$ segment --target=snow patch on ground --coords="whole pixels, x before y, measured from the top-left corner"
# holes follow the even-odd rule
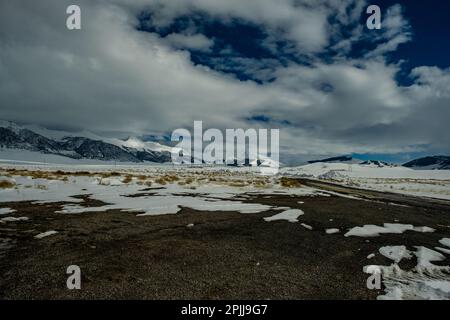
[[[398,263],[403,259],[411,259],[412,257],[411,252],[404,246],[386,246],[379,249],[380,254],[392,260],[396,263]]]
[[[416,246],[417,250],[415,253],[416,256],[418,261],[417,268],[420,269],[424,269],[435,266],[431,262],[437,261],[441,261],[445,260],[445,257],[440,253],[422,246]]]
[[[11,222],[26,221],[30,219],[27,217],[7,217],[0,219],[1,224],[2,223]]]
[[[40,239],[53,235],[58,233],[59,232],[55,231],[51,230],[53,231],[49,231],[42,233],[41,233],[35,236],[34,238],[39,239]]]
[[[400,234],[408,230],[419,232],[433,232],[434,229],[427,227],[415,227],[409,224],[397,224],[385,223],[383,227],[375,225],[365,225],[361,227],[355,227],[349,230],[344,236],[347,237],[351,236],[366,237],[373,237],[388,233],[395,234]]]
[[[450,279],[448,267],[434,267],[419,271],[417,270],[405,271],[401,269],[395,264],[389,266],[375,266],[373,265],[364,267],[364,272],[371,274],[378,273],[381,275],[383,284],[385,287],[385,293],[377,297],[380,300],[450,300]]]
[[[439,247],[435,247],[435,249],[444,253],[450,255],[450,249],[443,248]]]
[[[385,287],[385,294],[378,296],[379,300],[409,300],[411,299],[450,300],[450,266],[436,266],[431,262],[438,261],[442,261],[446,258],[438,252],[422,246],[416,246],[416,252],[409,251],[405,246],[386,246],[379,249],[382,255],[394,261],[392,265],[388,266],[370,265],[364,267],[363,272],[370,274],[379,274]],[[397,264],[404,258],[408,259],[412,258],[413,253],[417,258],[417,264],[414,269],[407,271],[401,269]]]
[[[435,229],[429,227],[423,226],[421,227],[414,227],[414,229],[413,230],[417,232],[428,233],[436,232],[435,231]]]
[[[307,229],[309,230],[313,230],[313,227],[304,223],[301,223],[301,227],[302,226]]]
[[[16,212],[17,211],[10,208],[0,208],[0,215],[4,215]]]
[[[264,218],[265,221],[268,222],[272,221],[285,220],[293,223],[298,222],[298,217],[304,214],[303,210],[297,209],[291,209],[282,212],[273,216]]]
[[[450,238],[444,238],[440,240],[439,239],[439,243],[440,243],[445,246],[450,247]]]

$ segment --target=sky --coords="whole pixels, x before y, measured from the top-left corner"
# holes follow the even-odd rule
[[[401,162],[423,155],[450,154],[450,20],[450,2],[437,0],[419,1],[306,0],[72,0],[0,1],[0,119],[71,131],[86,130],[114,137],[168,135],[176,128],[192,128],[194,120],[202,120],[204,128],[280,128],[280,156],[283,162],[301,161],[350,153],[361,157]],[[72,3],[81,7],[82,30],[68,30],[66,9]],[[367,6],[377,4],[382,11],[380,31],[366,28]]]

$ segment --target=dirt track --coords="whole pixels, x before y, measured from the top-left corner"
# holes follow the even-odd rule
[[[438,245],[438,240],[450,236],[450,206],[444,202],[347,188],[303,180],[305,184],[328,190],[371,198],[374,202],[333,196],[327,197],[299,197],[280,195],[253,198],[248,201],[302,209],[305,213],[297,224],[284,221],[266,222],[262,219],[275,213],[244,214],[225,212],[201,212],[186,208],[176,215],[136,217],[135,213],[126,213],[115,211],[74,215],[55,214],[62,204],[34,205],[28,202],[16,203],[1,203],[0,207],[10,207],[18,211],[11,216],[27,216],[30,220],[0,224],[0,238],[11,238],[14,247],[0,251],[0,297],[4,299],[104,299],[108,298],[119,299],[374,299],[381,292],[366,289],[367,276],[361,269],[368,264],[390,264],[389,260],[378,254],[369,261],[367,256],[385,245],[420,245],[432,248]],[[385,223],[404,223],[435,228],[435,233],[406,232],[402,234],[387,234],[372,238],[344,237],[345,230],[355,226]],[[79,265],[82,272],[82,290],[66,290],[66,268],[70,265]],[[40,240],[34,239],[34,234],[56,229],[58,234]],[[328,228],[341,228],[341,233],[329,235],[324,232]],[[412,259],[408,265],[400,265],[407,268],[416,264]],[[300,223],[312,226],[313,230],[307,230]],[[85,198],[86,204],[97,205],[90,200]],[[449,265],[449,258],[443,264]]]

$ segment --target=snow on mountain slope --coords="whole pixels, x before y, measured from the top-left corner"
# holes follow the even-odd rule
[[[40,152],[18,149],[0,148],[0,164],[19,164],[42,165],[109,165],[114,166],[118,161],[110,160],[87,159],[83,158],[77,159],[60,155],[52,154],[48,154]],[[135,162],[120,162],[120,165],[128,165],[137,164]]]
[[[427,156],[429,157],[418,158],[403,165],[407,167],[414,169],[423,170],[450,170],[450,157],[446,156]]]
[[[254,160],[249,163],[251,167],[252,166],[259,166],[268,167],[277,168],[281,167],[282,164],[280,162],[265,156],[259,155],[257,160]]]
[[[110,143],[114,144],[118,146],[129,148],[132,148],[141,151],[149,151],[166,152],[170,152],[172,151],[172,147],[167,146],[154,142],[145,142],[135,137],[131,137],[126,140],[114,139],[110,139]]]
[[[65,138],[70,137],[80,137],[100,141],[121,147],[132,148],[141,151],[171,152],[172,148],[155,142],[145,142],[135,137],[131,137],[126,140],[122,140],[120,139],[103,137],[86,130],[75,132],[48,129],[37,125],[19,125],[13,122],[2,120],[0,120],[0,127],[13,129],[15,133],[23,129],[27,129],[45,137],[54,140],[61,141]]]
[[[147,161],[160,163],[170,161],[170,153],[173,148],[154,142],[144,142],[136,138],[130,138],[126,141],[114,138],[106,138],[87,131],[77,132],[71,132],[52,130],[33,125],[19,125],[12,122],[0,120],[0,145],[3,159],[16,160],[20,152],[15,152],[12,150],[19,150],[37,153],[36,157],[28,153],[26,158],[19,160],[27,160],[28,157],[35,158],[42,158],[39,154],[49,154],[66,157],[73,159],[85,159],[107,161],[132,162],[140,162]],[[61,163],[65,163],[68,161],[62,161]]]

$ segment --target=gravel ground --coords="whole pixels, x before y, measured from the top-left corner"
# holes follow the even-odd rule
[[[387,245],[419,245],[433,248],[438,245],[438,240],[450,236],[450,205],[446,202],[346,188],[313,181],[301,181],[323,189],[361,196],[372,200],[366,201],[333,196],[327,197],[303,197],[280,195],[252,197],[248,201],[302,209],[305,213],[296,224],[285,221],[264,222],[263,218],[277,213],[271,211],[255,214],[197,211],[185,208],[177,215],[137,217],[135,213],[113,211],[75,215],[56,214],[63,203],[37,205],[29,202],[1,203],[0,207],[10,207],[18,211],[8,216],[18,217],[25,216],[30,220],[0,224],[0,298],[5,299],[374,299],[383,292],[366,289],[367,275],[362,272],[363,266],[370,264],[390,264],[389,260],[378,254],[378,248]],[[372,238],[344,237],[344,233],[350,228],[367,224],[381,225],[385,223],[403,223],[435,228],[435,233],[406,232],[402,234],[387,234]],[[68,290],[66,286],[66,268],[71,265],[79,265],[82,275],[82,290]],[[37,240],[34,235],[56,229],[57,234]],[[338,228],[342,232],[335,234],[325,234],[327,228]],[[85,197],[85,205],[96,206],[100,204]],[[416,262],[412,260],[400,267],[412,268]],[[377,253],[373,260],[366,259],[370,253]],[[304,229],[301,223],[312,226],[313,230]],[[449,265],[449,255],[443,264]]]

